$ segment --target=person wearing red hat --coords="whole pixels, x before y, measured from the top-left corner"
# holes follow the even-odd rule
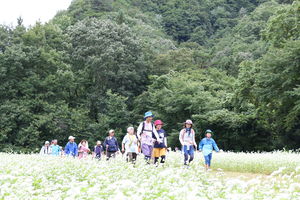
[[[191,120],[186,120],[186,121],[184,124],[184,128],[180,131],[179,138],[180,142],[182,146],[182,150],[184,154],[184,165],[188,166],[189,163],[194,159],[194,155],[195,147],[197,146],[195,140],[195,131],[192,129],[193,123]]]
[[[159,143],[156,141],[155,140],[153,153],[154,161],[154,165],[155,163],[157,167],[158,165],[159,156],[161,158],[160,163],[163,164],[165,163],[166,154],[167,144],[167,135],[164,129],[162,129],[163,123],[161,120],[156,120],[154,123],[155,126],[159,137],[162,142],[160,143]]]

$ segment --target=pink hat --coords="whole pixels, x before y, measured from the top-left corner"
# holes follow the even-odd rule
[[[156,120],[154,123],[155,126],[159,125],[163,125],[163,122],[160,120]]]
[[[192,125],[193,124],[192,120],[186,120],[185,124],[189,124]]]

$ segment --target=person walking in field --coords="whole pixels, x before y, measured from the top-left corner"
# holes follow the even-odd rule
[[[160,143],[162,142],[158,135],[158,134],[153,123],[152,122],[154,116],[151,111],[147,112],[146,112],[144,116],[144,121],[141,123],[140,124],[137,130],[137,135],[139,139],[141,142],[141,148],[142,152],[144,155],[148,165],[149,163],[150,165],[150,161],[152,154],[153,148],[153,144],[155,140],[154,141],[153,136],[159,144]]]
[[[217,153],[218,152],[220,151],[214,139],[212,138],[211,137],[213,132],[212,131],[208,129],[205,133],[205,138],[202,139],[199,144],[199,151],[202,151],[204,156],[205,162],[205,166],[206,170],[210,169],[212,157],[212,152],[214,149]]]
[[[109,132],[109,136],[107,137],[106,138],[104,142],[104,148],[105,146],[107,160],[109,160],[111,158],[115,158],[116,154],[119,150],[119,147],[118,142],[115,136],[113,135],[115,135],[115,131],[114,130],[110,130]]]
[[[51,150],[50,143],[49,141],[45,141],[45,143],[42,147],[40,151],[40,155],[50,155],[51,154]]]
[[[122,143],[122,152],[125,152],[127,162],[131,162],[131,163],[135,164],[136,158],[137,158],[138,148],[138,140],[135,134],[134,133],[134,127],[128,127],[127,129],[127,133],[124,137]]]
[[[93,157],[97,159],[97,160],[101,160],[101,156],[103,151],[103,148],[101,144],[101,141],[97,141],[96,146],[95,145],[94,150]]]
[[[182,151],[184,155],[184,165],[187,166],[192,162],[194,158],[194,153],[196,145],[197,147],[195,140],[195,132],[193,128],[192,129],[193,123],[191,120],[186,120],[186,121],[184,124],[184,128],[180,131],[179,138],[180,142],[182,146]]]
[[[78,148],[78,158],[80,159],[89,157],[88,156],[88,152],[89,154],[90,150],[88,147],[88,142],[85,140],[83,140],[79,143]]]
[[[62,155],[61,154],[61,148],[58,144],[58,143],[57,139],[53,139],[55,140],[52,140],[51,151],[51,155],[56,156]]]
[[[71,136],[69,136],[69,142],[66,144],[65,149],[64,151],[65,155],[74,157],[78,156],[78,147],[75,141],[75,137]]]
[[[167,144],[167,135],[164,129],[162,129],[163,123],[161,120],[156,120],[154,123],[155,126],[159,137],[162,142],[160,143],[159,143],[156,141],[155,140],[153,154],[154,159],[154,163],[157,167],[158,166],[158,162],[159,158],[161,158],[160,163],[163,164],[165,163],[166,156]]]

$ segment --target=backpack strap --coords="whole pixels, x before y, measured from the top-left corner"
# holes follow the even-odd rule
[[[144,131],[145,127],[145,123],[143,120],[142,124],[143,123],[142,129],[140,134],[142,134]],[[151,122],[152,127],[152,131],[150,132],[154,133],[154,128],[155,130],[154,123]]]
[[[140,135],[143,133],[145,125],[145,124],[144,120],[142,123],[143,123],[142,129],[140,133]]]

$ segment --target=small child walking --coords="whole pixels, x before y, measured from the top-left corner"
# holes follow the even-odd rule
[[[195,140],[195,132],[193,128],[192,129],[193,123],[191,120],[186,120],[186,121],[184,124],[184,128],[180,131],[179,138],[180,142],[182,146],[182,150],[184,154],[184,165],[187,166],[192,162],[194,158],[194,153],[196,145],[197,147]]]
[[[97,141],[96,146],[94,148],[94,152],[93,157],[100,161],[101,159],[101,155],[103,151],[103,148],[101,144],[101,141]]]
[[[165,163],[166,156],[167,142],[167,135],[164,129],[162,129],[163,123],[161,120],[156,120],[154,123],[155,126],[159,137],[162,142],[160,143],[159,143],[156,141],[155,140],[153,154],[154,159],[154,163],[157,167],[158,165],[158,161],[159,157],[161,158],[160,163],[163,164]]]
[[[131,163],[135,164],[136,158],[137,158],[138,148],[138,140],[135,134],[134,133],[134,128],[132,127],[128,127],[127,130],[127,135],[124,136],[122,143],[122,153],[125,152],[127,162],[131,162]]]
[[[199,144],[199,150],[203,152],[204,157],[205,161],[205,168],[206,170],[210,169],[212,157],[212,151],[215,150],[217,152],[219,152],[219,149],[214,139],[212,138],[211,137],[213,132],[212,131],[208,129],[205,133],[205,138],[202,139]]]

